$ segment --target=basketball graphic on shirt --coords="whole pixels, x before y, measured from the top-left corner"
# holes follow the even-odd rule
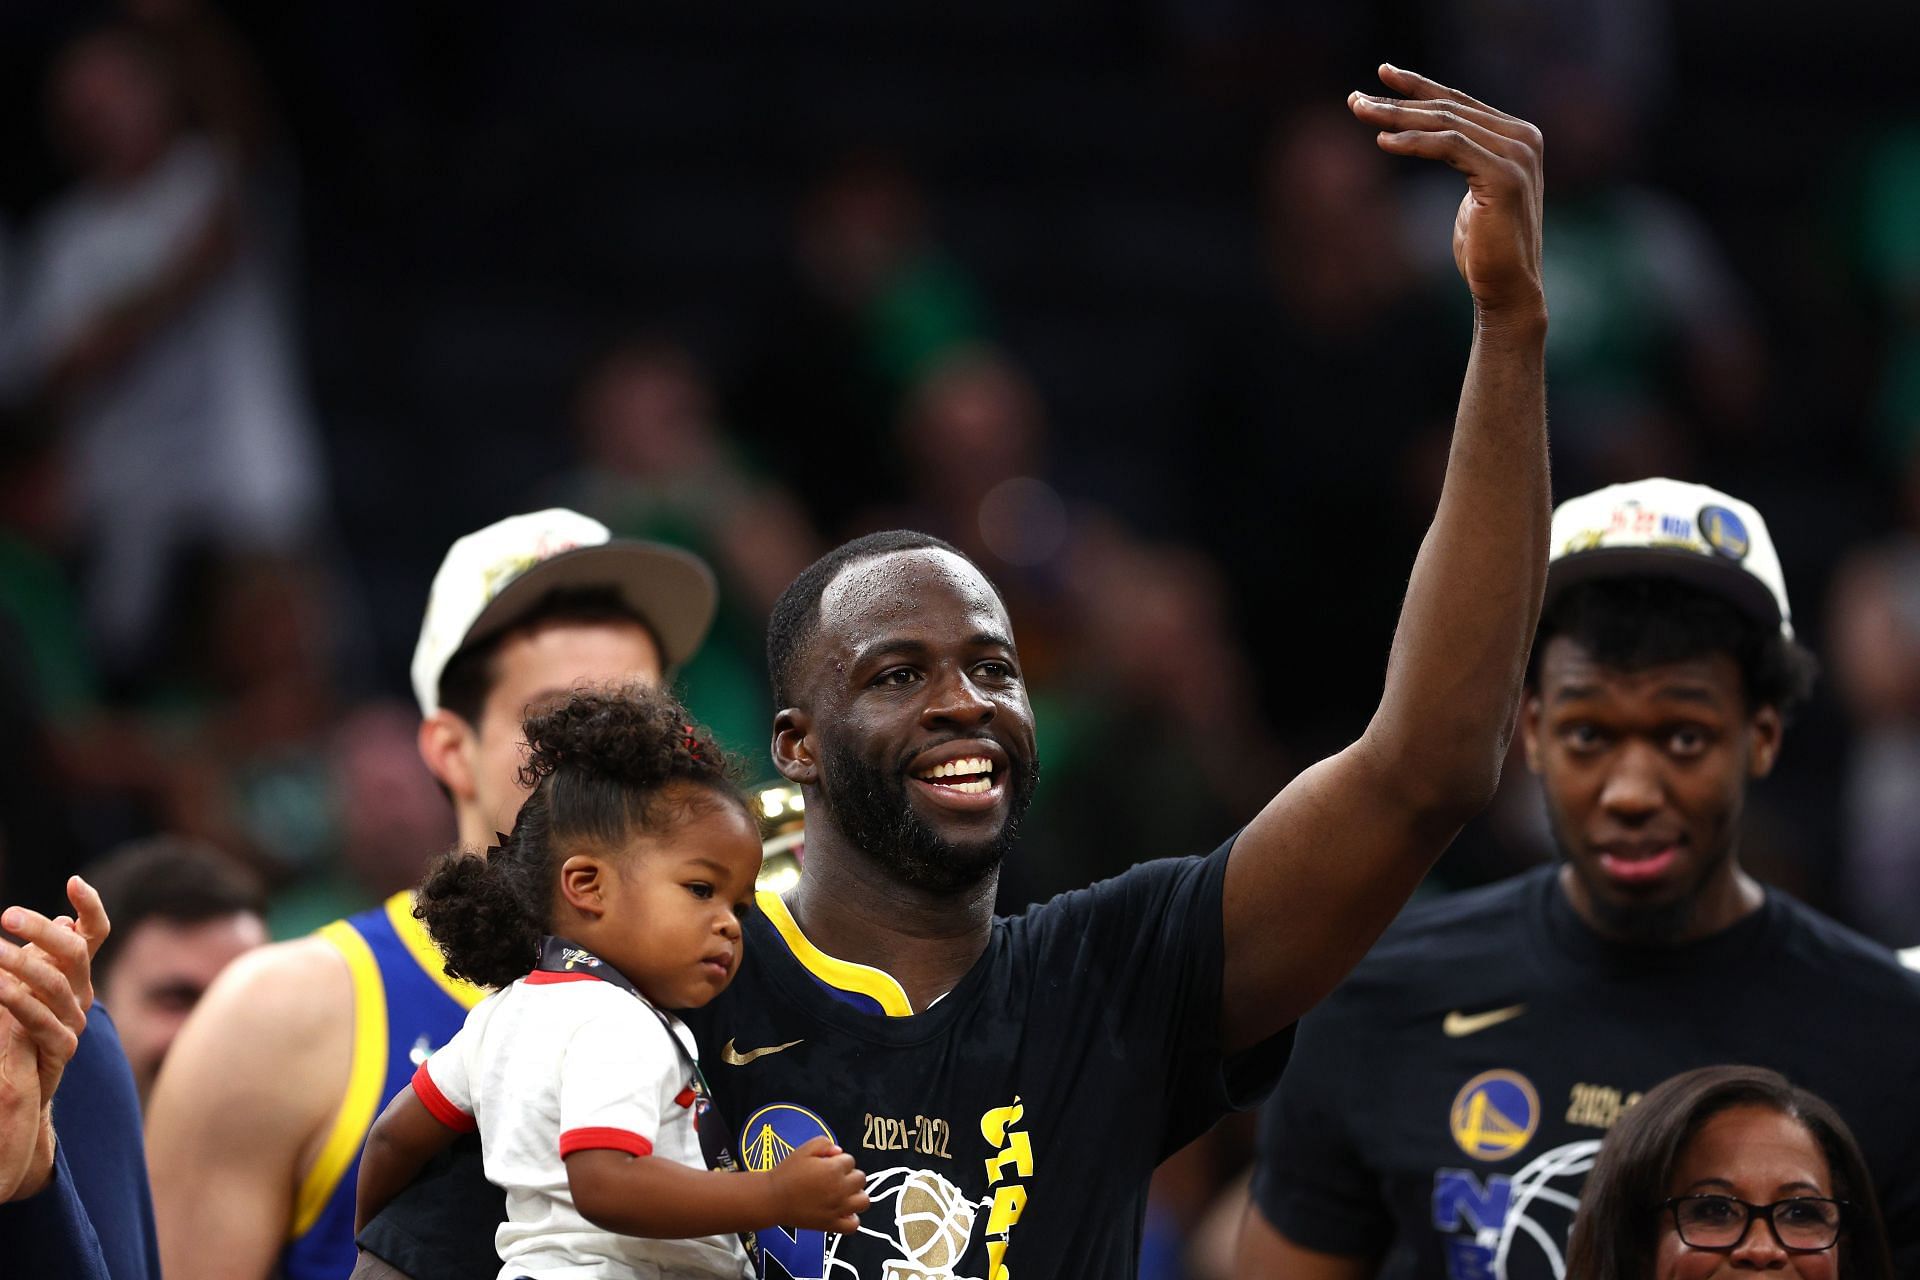
[[[1556,1277],[1566,1276],[1565,1247],[1578,1206],[1578,1196],[1602,1143],[1597,1139],[1577,1141],[1546,1151],[1513,1175],[1508,1210],[1495,1235],[1489,1228],[1494,1248],[1493,1276],[1501,1280],[1511,1274],[1549,1273]]]
[[[975,1209],[958,1187],[928,1169],[911,1172],[901,1187],[896,1209],[899,1238],[911,1262],[933,1271],[947,1272],[956,1264],[971,1234]]]
[[[933,1170],[894,1167],[869,1175],[866,1185],[875,1210],[891,1217],[891,1232],[863,1224],[859,1235],[886,1240],[901,1256],[881,1264],[881,1280],[970,1280],[956,1270],[967,1250],[981,1206],[968,1200],[960,1188]]]

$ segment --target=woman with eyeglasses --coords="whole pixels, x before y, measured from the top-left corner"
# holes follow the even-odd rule
[[[1587,1181],[1569,1245],[1566,1280],[1732,1280],[1761,1273],[1780,1280],[1893,1280],[1890,1254],[1870,1176],[1851,1132],[1828,1104],[1772,1071],[1741,1065],[1692,1070],[1661,1083],[1624,1114],[1610,1131]]]

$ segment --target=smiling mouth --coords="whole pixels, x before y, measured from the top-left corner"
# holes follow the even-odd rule
[[[916,780],[960,794],[974,795],[987,793],[992,789],[995,766],[991,760],[983,756],[972,756],[951,761],[914,773]]]

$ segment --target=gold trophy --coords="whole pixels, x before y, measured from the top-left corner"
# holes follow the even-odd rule
[[[763,863],[756,882],[757,889],[783,894],[797,883],[801,873],[804,841],[804,798],[800,787],[783,782],[758,789],[754,797],[763,845]]]

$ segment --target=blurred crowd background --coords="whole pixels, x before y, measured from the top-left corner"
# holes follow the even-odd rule
[[[417,757],[405,674],[433,569],[451,539],[509,513],[558,503],[705,554],[723,578],[723,618],[683,683],[690,705],[767,777],[763,617],[787,579],[841,537],[904,523],[958,542],[1007,592],[1039,712],[1045,774],[1005,909],[1158,855],[1211,847],[1297,769],[1352,739],[1374,706],[1401,590],[1438,489],[1470,320],[1447,245],[1458,177],[1384,156],[1342,105],[1382,58],[1424,70],[1541,125],[1547,134],[1549,358],[1557,495],[1656,473],[1711,483],[1758,504],[1779,541],[1800,628],[1828,672],[1747,826],[1751,868],[1886,942],[1920,943],[1920,110],[1904,98],[1912,11],[1902,0],[1835,0],[1820,12],[1716,0],[1183,0],[673,5],[586,0],[552,4],[7,0],[0,27],[0,900],[53,905],[65,874],[155,836],[210,848],[265,887],[273,935],[296,934],[404,887],[453,836],[449,811]],[[1435,890],[1483,882],[1552,856],[1536,795],[1516,760],[1497,804],[1440,863]],[[1184,1223],[1212,1189],[1207,1176],[1160,1199]]]

